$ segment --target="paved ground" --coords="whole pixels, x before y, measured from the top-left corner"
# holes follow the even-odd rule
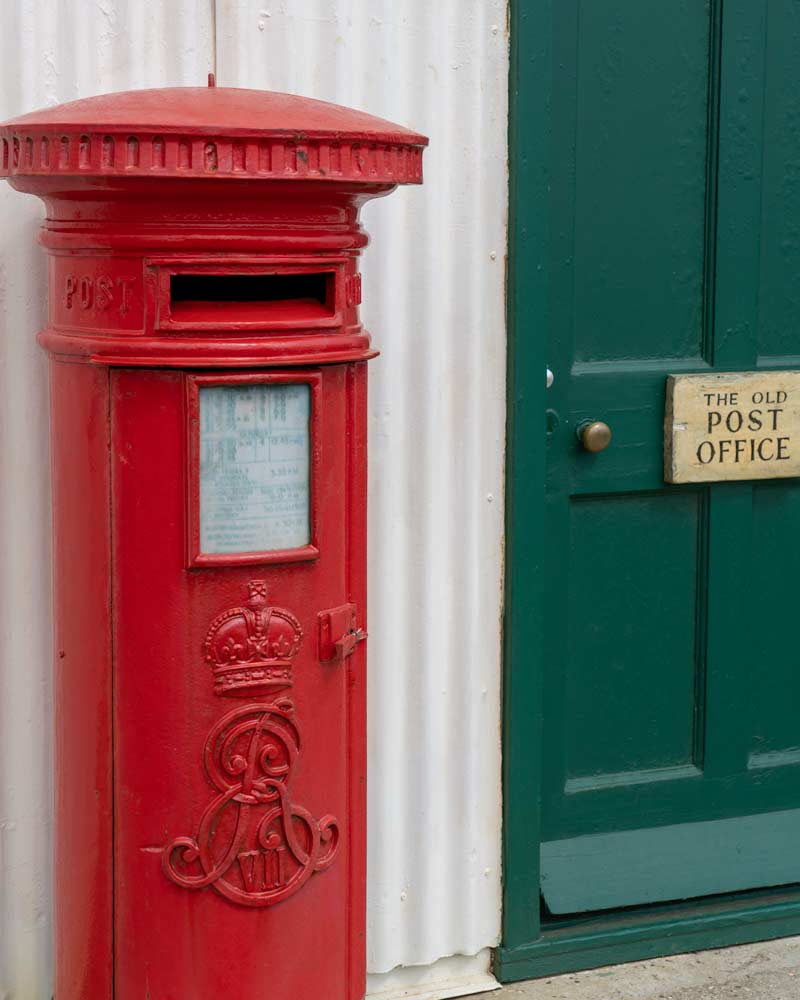
[[[482,995],[483,1000],[800,1000],[800,937],[779,941],[682,956],[678,956],[508,986],[499,991]]]

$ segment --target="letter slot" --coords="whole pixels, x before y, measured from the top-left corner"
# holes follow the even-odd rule
[[[168,324],[195,328],[216,327],[221,329],[230,328],[257,327],[265,329],[290,326],[316,325],[321,321],[334,319],[336,313],[335,272],[330,271],[279,273],[226,273],[188,272],[169,274]]]

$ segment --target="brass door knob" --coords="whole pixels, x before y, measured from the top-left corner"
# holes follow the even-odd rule
[[[576,429],[578,438],[585,450],[595,453],[605,450],[611,442],[612,434],[610,427],[603,421],[584,421]]]

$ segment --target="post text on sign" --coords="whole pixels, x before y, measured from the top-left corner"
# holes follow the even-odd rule
[[[665,480],[670,483],[684,483],[793,477],[800,475],[800,372],[755,372],[668,376],[665,421]]]

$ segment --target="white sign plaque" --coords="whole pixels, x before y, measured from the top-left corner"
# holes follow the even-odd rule
[[[206,554],[252,553],[295,548],[310,544],[310,388],[308,384],[267,384],[204,386],[199,390],[200,442],[200,548]]]
[[[665,480],[670,483],[691,483],[796,477],[800,475],[800,372],[796,371],[748,372],[669,376],[667,381],[665,431]]]

